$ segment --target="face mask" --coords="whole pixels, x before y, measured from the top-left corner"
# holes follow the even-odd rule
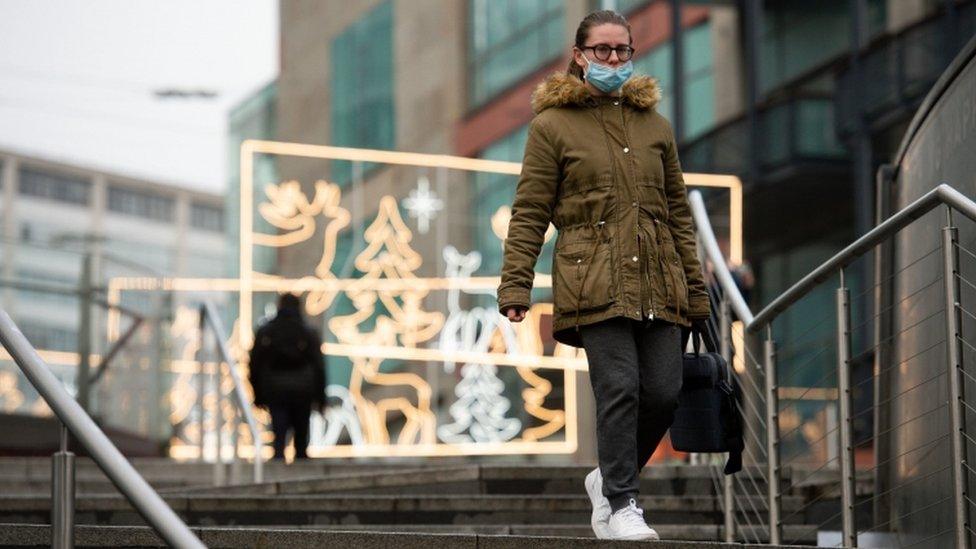
[[[631,76],[633,72],[633,66],[630,60],[616,68],[612,68],[598,63],[592,62],[584,56],[587,63],[587,69],[585,75],[585,80],[604,93],[610,93],[620,88]]]

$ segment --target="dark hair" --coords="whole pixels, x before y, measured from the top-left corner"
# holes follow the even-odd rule
[[[589,13],[580,23],[576,32],[575,41],[574,46],[581,49],[585,46],[586,41],[589,37],[590,30],[594,27],[604,24],[612,24],[621,26],[627,29],[632,44],[631,30],[630,26],[626,19],[622,15],[615,11],[611,10],[602,10]],[[567,69],[567,73],[575,76],[581,80],[584,80],[584,73],[582,68],[576,63],[574,58],[571,58]]]
[[[297,295],[289,293],[285,293],[279,296],[277,308],[279,311],[285,310],[300,311],[300,301]]]

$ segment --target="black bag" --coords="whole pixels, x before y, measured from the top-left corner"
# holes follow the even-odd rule
[[[702,334],[696,329],[691,330],[694,352],[683,354],[683,383],[673,424],[670,429],[671,444],[676,450],[688,452],[730,452],[724,471],[725,475],[737,472],[742,468],[741,455],[744,446],[740,411],[737,404],[740,399],[737,385],[724,358],[716,352],[715,339],[710,333],[705,333],[706,353],[700,352]],[[682,349],[686,348],[687,339],[682,337]]]
[[[310,361],[309,350],[317,344],[305,325],[299,318],[276,318],[267,324],[259,333],[255,344],[262,347],[261,355],[263,362],[260,369],[260,384],[263,401],[283,403],[312,401],[316,399],[317,391],[316,383],[317,377],[316,369],[323,366]]]

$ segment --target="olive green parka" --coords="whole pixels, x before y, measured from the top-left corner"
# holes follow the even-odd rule
[[[634,76],[623,85],[619,96],[593,96],[578,77],[564,73],[554,73],[537,87],[531,101],[536,116],[531,121],[504,251],[501,279],[497,292],[500,313],[513,306],[529,307],[535,266],[550,221],[558,230],[552,267],[554,338],[561,343],[582,347],[578,327],[614,317],[657,318],[689,327],[690,320],[709,317],[710,305],[696,249],[696,239],[671,124],[655,110],[662,93],[654,77]]]

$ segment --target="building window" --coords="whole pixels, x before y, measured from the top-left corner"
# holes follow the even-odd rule
[[[39,287],[35,289],[18,289],[17,294],[17,299],[20,304],[32,303],[44,303],[62,306],[66,308],[76,307],[78,302],[76,296],[59,292],[45,291]],[[62,276],[41,271],[17,269],[16,274],[16,280],[27,281],[41,285],[49,285],[57,288],[68,289],[77,286],[78,280],[69,276]]]
[[[393,13],[392,1],[387,0],[357,21],[333,40],[331,47],[331,137],[334,144],[340,146],[382,149],[393,149],[395,145],[394,122]],[[352,167],[349,162],[333,161],[332,176],[335,182],[345,184],[352,180]]]
[[[51,200],[81,205],[88,205],[91,185],[89,181],[82,178],[53,173],[39,170],[32,168],[24,167],[19,170],[19,192],[24,195],[38,197]]]
[[[113,186],[108,188],[108,209],[115,212],[159,221],[172,222],[174,218],[174,208],[175,202],[173,198],[162,196],[149,192],[123,188]]]
[[[646,5],[651,3],[651,0],[591,0],[590,5],[590,10],[593,11],[608,9],[627,15]]]
[[[208,205],[193,203],[191,206],[191,226],[199,229],[217,232],[222,232],[224,224],[223,213],[222,208]]]
[[[709,24],[705,23],[683,31],[684,55],[684,99],[686,107],[684,115],[683,140],[689,140],[711,129],[715,121],[715,92],[713,59]],[[672,68],[673,51],[672,42],[665,42],[643,55],[639,51],[634,62],[636,72],[653,76],[657,79],[662,89],[662,99],[656,110],[669,120],[674,120]]]
[[[468,99],[470,107],[476,107],[484,103],[525,76],[552,62],[568,45],[569,39],[565,36],[563,0],[469,0],[468,9],[469,33],[468,56]]]
[[[45,325],[36,323],[32,321],[21,321],[18,325],[24,335],[33,346],[38,349],[69,352],[77,350],[77,331]]]
[[[846,55],[850,47],[851,33],[850,0],[826,0],[819,2],[810,2],[806,0],[781,0],[773,3],[768,3],[763,19],[760,49],[760,63],[759,78],[762,91],[769,91],[840,55]],[[869,39],[884,31],[886,15],[886,0],[867,0],[867,22]]]

